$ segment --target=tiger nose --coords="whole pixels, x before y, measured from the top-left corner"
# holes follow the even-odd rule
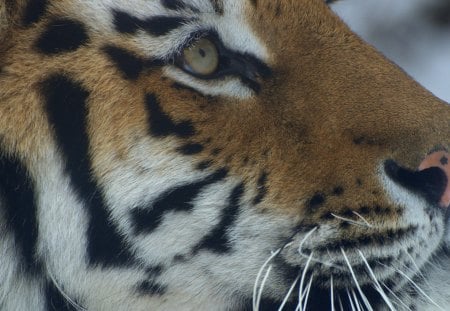
[[[438,151],[427,155],[423,161],[420,164],[417,170],[413,171],[402,167],[392,160],[385,161],[384,168],[387,175],[397,183],[409,190],[419,194],[433,204],[437,204],[446,209],[450,204],[450,186],[449,182],[450,178],[450,156],[448,152],[444,151]]]

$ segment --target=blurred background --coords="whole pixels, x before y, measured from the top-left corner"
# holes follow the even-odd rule
[[[421,84],[443,100],[450,102],[450,0],[340,0],[331,5],[333,10],[357,33],[364,39],[373,45],[387,57],[396,63]]]

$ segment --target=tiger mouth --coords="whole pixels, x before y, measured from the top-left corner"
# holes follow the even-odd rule
[[[306,264],[301,266],[294,266],[288,263],[281,258],[279,264],[284,267],[284,271],[287,279],[293,280],[297,278],[305,279],[313,283],[315,287],[322,289],[333,287],[338,290],[345,290],[350,287],[365,286],[371,286],[378,282],[382,282],[386,284],[394,284],[394,281],[399,279],[399,276],[408,277],[419,272],[419,268],[414,266],[414,271],[411,263],[392,254],[378,257],[366,258],[359,249],[350,251],[342,249],[342,253],[330,254],[329,258],[335,257],[339,259],[331,260],[319,260],[310,256]],[[360,257],[358,261],[350,262],[350,257]],[[409,266],[406,273],[401,270],[402,266]]]
[[[437,222],[426,225],[413,225],[395,230],[389,229],[383,231],[369,230],[353,238],[336,239],[323,237],[307,244],[308,234],[298,242],[300,238],[294,238],[295,243],[289,243],[281,252],[281,256],[274,259],[278,266],[282,266],[287,271],[286,278],[292,280],[300,274],[303,279],[307,275],[314,283],[316,287],[324,289],[333,286],[337,289],[346,289],[350,286],[372,286],[378,282],[382,282],[388,284],[395,283],[397,287],[407,283],[410,278],[417,274],[430,258],[426,253],[431,255],[438,252],[443,238],[443,230]],[[433,243],[419,236],[435,236]],[[319,232],[319,236],[324,234]]]
[[[283,271],[286,279],[290,285],[290,293],[283,292],[284,297],[280,299],[262,298],[259,310],[298,310],[298,306],[302,305],[301,310],[387,310],[398,302],[394,300],[405,293],[413,295],[419,294],[420,288],[416,283],[421,279],[428,263],[418,267],[410,266],[403,262],[398,266],[405,266],[401,268],[393,268],[396,258],[392,256],[368,259],[362,259],[359,264],[354,263],[350,264],[346,261],[352,254],[352,250],[342,250],[343,261],[335,260],[333,264],[321,262],[310,263],[308,267],[293,266],[285,262],[282,257],[276,258],[277,265],[283,265]],[[389,275],[381,277],[379,271],[389,271]],[[443,250],[438,248],[433,256]],[[359,303],[360,308],[356,307]]]
[[[393,310],[404,309],[399,303],[404,296],[424,295],[420,284],[429,265],[435,265],[429,260],[420,267],[409,268],[410,271],[396,271],[392,276],[385,278],[375,278],[369,271],[366,264],[352,267],[352,272],[339,270],[325,275],[321,269],[320,264],[315,264],[310,267],[310,272],[303,274],[299,280],[293,279],[292,284],[298,281],[295,290],[291,291],[289,299],[284,298],[283,300],[266,298],[262,298],[259,310],[298,310],[301,305],[300,310],[338,310],[342,311],[353,310]],[[430,257],[435,258],[443,258],[442,253],[449,252],[442,243]],[[305,270],[303,268],[290,266],[286,273],[291,280],[293,275]],[[377,259],[378,266],[385,267],[393,260],[389,257]],[[373,279],[369,282],[361,281],[363,275]],[[416,271],[411,272],[412,268]]]

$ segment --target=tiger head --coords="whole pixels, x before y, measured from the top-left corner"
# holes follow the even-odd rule
[[[70,305],[88,310],[273,310],[366,310],[435,309],[450,301],[445,289],[450,279],[446,249],[446,207],[450,202],[448,154],[450,126],[450,107],[433,96],[350,31],[322,0],[98,0],[22,1],[1,1],[0,94],[0,216],[2,266],[0,276],[9,276],[0,287],[1,310],[59,310]]]

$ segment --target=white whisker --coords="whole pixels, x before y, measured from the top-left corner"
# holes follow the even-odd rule
[[[415,269],[417,270],[413,272],[417,273],[421,275],[420,276],[425,280],[426,279],[421,270],[418,266],[411,254],[408,253],[407,250],[404,250],[404,251],[407,255],[413,264]]]
[[[337,219],[344,221],[348,223],[364,227],[372,227],[369,225],[365,222],[360,222],[347,218],[337,215],[333,213],[330,214]]]
[[[366,223],[367,226],[371,228],[373,227],[361,214],[355,211],[352,211],[353,213],[354,214],[360,218],[364,223]]]
[[[312,274],[309,282],[309,283],[307,287],[306,296],[305,294],[305,299],[303,307],[303,310],[306,310],[311,289],[313,280],[313,276]]]
[[[392,304],[390,300],[387,296],[385,292],[384,292],[375,275],[367,260],[361,251],[362,250],[358,250],[360,256],[364,262],[375,284],[375,288],[377,291],[382,297],[385,302],[388,306],[390,310],[395,311],[395,309]]]
[[[262,296],[263,290],[268,277],[269,276],[271,271],[273,267],[274,266],[270,265],[267,270],[265,275],[263,279],[258,293],[256,305],[256,310],[259,310],[259,307]]]
[[[334,288],[333,279],[333,275],[331,275],[330,282],[330,290],[331,304],[331,308],[332,310],[330,311],[335,311],[334,300]]]
[[[339,301],[340,311],[344,311],[342,303],[341,297],[339,297]]]
[[[406,253],[410,259],[416,270],[415,273],[419,274],[424,283],[429,287],[427,288],[433,288],[433,287],[430,283],[428,279],[429,278],[426,278],[422,271],[417,264],[415,260],[412,256],[412,255],[407,252],[407,250],[405,250]],[[426,263],[429,264],[430,264],[430,262]]]
[[[283,309],[287,302],[295,287],[300,278],[300,274],[299,274],[296,279],[295,279],[288,292],[278,310],[279,311],[281,311]]]
[[[385,283],[382,283],[382,285],[391,295],[392,296],[401,304],[407,309],[405,310],[409,310],[411,311],[411,309],[402,301],[400,297],[393,292]]]
[[[368,310],[373,311],[373,310],[367,298],[360,287],[355,274],[348,258],[343,248],[341,248],[341,251],[348,266],[350,270],[350,272],[357,288],[359,293],[361,296],[365,305],[368,309]]]
[[[316,231],[318,227],[314,227],[313,229],[308,232],[302,240],[299,245],[298,251],[301,256],[308,259],[311,256],[307,256],[309,255],[303,253],[302,249],[304,244],[309,237]]]
[[[288,247],[292,245],[293,244],[292,240],[291,242],[287,243],[283,246],[283,249]]]
[[[347,293],[348,297],[351,307],[352,311],[356,311],[356,308],[355,307],[349,291],[347,289]]]
[[[298,250],[298,253],[303,257],[308,260],[310,256],[309,255],[304,253],[302,249],[304,244],[311,235],[316,231],[318,227],[315,227],[307,233],[300,243]],[[327,262],[312,258],[311,260],[314,262],[319,263],[325,266],[337,268],[336,269],[344,270],[344,268],[340,266],[334,264],[330,262]]]
[[[71,299],[69,295],[65,293],[65,292],[53,276],[48,267],[46,267],[47,273],[52,282],[52,283],[55,287],[68,303],[78,311],[86,311],[88,310],[81,306],[72,299]]]
[[[433,287],[429,282],[428,278],[424,275],[422,271],[419,267],[412,255],[405,250],[404,250],[407,255],[411,261],[415,269],[414,273],[418,274],[424,282],[429,288],[433,288]],[[440,269],[439,268],[435,266],[429,261],[428,260],[427,264],[433,266],[438,269]]]
[[[362,306],[354,290],[352,290],[352,295],[354,299],[355,305],[358,311],[362,311]]]
[[[303,297],[304,293],[303,291],[303,287],[304,283],[308,268],[312,259],[314,253],[312,252],[309,257],[307,261],[301,277],[299,288],[299,299],[298,306],[300,309],[300,311],[302,311]]]
[[[279,249],[274,252],[272,252],[271,256],[265,261],[258,272],[255,282],[253,290],[253,310],[257,311],[258,309],[259,311],[259,300],[256,298],[259,297],[262,292],[260,289],[258,292],[258,289],[259,281],[263,272],[266,267],[274,257],[278,255],[281,250],[282,249]]]
[[[392,269],[403,276],[406,279],[430,302],[438,308],[443,311],[446,310],[443,308],[434,301],[430,296],[426,294],[418,284],[402,271],[393,267],[390,267],[384,264],[380,263],[382,265],[391,269]]]

